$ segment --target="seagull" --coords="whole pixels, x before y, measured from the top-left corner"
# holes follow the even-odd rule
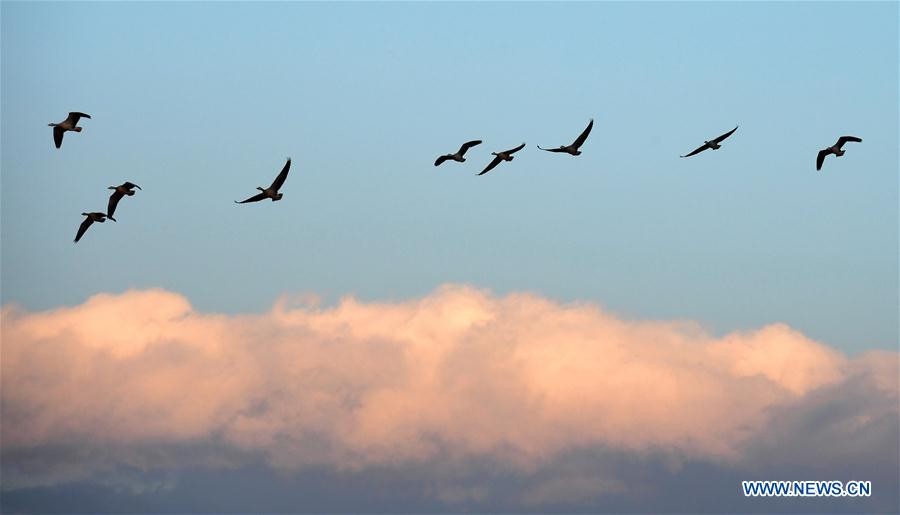
[[[579,149],[583,144],[591,131],[593,124],[593,119],[591,119],[587,127],[571,145],[565,146],[564,145],[557,148],[543,148],[538,145],[539,149],[551,152],[562,152],[567,153],[573,156],[577,156],[581,154]]]
[[[680,157],[684,158],[692,156],[701,152],[707,149],[711,149],[716,150],[720,148],[720,143],[727,138],[737,130],[738,126],[735,127],[735,128],[728,132],[710,141],[705,141],[704,144],[688,154]]]
[[[68,117],[63,121],[59,123],[50,123],[47,125],[53,127],[53,133],[55,145],[57,149],[61,147],[63,139],[64,132],[69,131],[82,132],[82,127],[77,127],[78,122],[82,117],[90,119],[92,117],[87,114],[79,112],[69,112]]]
[[[862,142],[860,138],[853,136],[841,136],[833,146],[824,149],[818,152],[816,165],[816,169],[820,171],[822,167],[825,157],[830,154],[833,154],[838,157],[842,156],[845,152],[842,148],[843,145],[848,142]]]
[[[274,202],[282,199],[283,195],[277,191],[282,187],[282,186],[288,174],[291,164],[291,159],[289,156],[285,165],[282,170],[270,186],[269,188],[256,187],[262,192],[260,193],[240,202],[236,201],[234,202],[240,204],[259,201],[264,199],[269,198]]]
[[[117,221],[113,216],[118,203],[125,195],[132,196],[136,193],[133,190],[134,188],[141,189],[139,186],[130,182],[126,182],[118,186],[111,186],[107,188],[114,190],[110,197],[108,205],[107,216],[110,220]]]
[[[93,212],[89,213],[81,213],[82,215],[87,217],[81,224],[76,235],[74,242],[78,242],[90,226],[95,222],[104,223],[107,217],[107,215],[101,212]]]
[[[488,172],[498,165],[502,161],[512,161],[514,157],[511,155],[525,147],[525,143],[522,144],[512,149],[505,151],[499,152],[493,152],[494,158],[487,166],[484,170],[476,175],[482,175]]]
[[[448,160],[453,160],[459,162],[465,162],[464,154],[466,153],[468,149],[474,146],[481,144],[483,142],[480,140],[475,140],[464,143],[455,154],[447,154],[439,156],[433,165],[438,166]]]

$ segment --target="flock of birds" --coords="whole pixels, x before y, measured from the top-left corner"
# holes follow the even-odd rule
[[[141,189],[138,185],[127,181],[120,185],[108,187],[113,191],[109,199],[106,213],[100,212],[81,213],[86,217],[80,225],[74,241],[78,242],[88,229],[95,222],[103,223],[108,219],[117,221],[113,216],[120,200],[125,196],[134,196],[134,188]],[[291,166],[291,158],[287,158],[287,162],[279,174],[268,188],[256,187],[261,192],[235,204],[244,204],[269,199],[274,202],[282,199],[283,194],[279,192],[287,177]],[[65,120],[59,123],[51,123],[55,145],[57,149],[61,148],[65,132],[81,132],[82,128],[77,125],[82,118],[91,119],[89,115],[79,112],[70,112]],[[540,150],[577,156],[581,154],[580,148],[585,142],[593,127],[593,118],[572,144],[551,148],[545,148],[538,146]],[[845,152],[842,147],[848,142],[862,142],[860,138],[853,136],[840,136],[835,144],[819,151],[816,160],[816,170],[821,170],[825,158],[832,153],[837,157],[843,156]],[[509,150],[491,153],[494,157],[478,175],[484,175],[504,161],[512,161],[515,153],[523,149],[527,144],[523,143]],[[456,153],[440,155],[433,164],[438,166],[447,161],[466,162],[465,155],[469,149],[482,143],[482,140],[473,140],[462,144]],[[689,153],[680,157],[684,158],[693,156],[709,149],[716,150],[721,147],[721,143],[737,130],[739,126],[703,144]]]

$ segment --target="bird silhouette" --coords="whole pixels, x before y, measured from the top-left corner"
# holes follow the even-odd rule
[[[819,151],[817,156],[816,169],[820,171],[822,167],[824,160],[829,154],[833,154],[837,157],[843,156],[845,152],[842,148],[843,145],[848,142],[862,142],[862,139],[854,136],[841,136],[834,145]]]
[[[726,133],[721,135],[714,139],[709,141],[705,141],[704,144],[688,154],[680,157],[684,158],[692,156],[701,152],[707,149],[711,149],[716,150],[720,148],[720,143],[727,138],[737,130],[738,126]]]
[[[235,203],[241,204],[260,201],[268,198],[274,201],[282,200],[283,194],[279,193],[278,191],[284,183],[288,174],[291,164],[291,158],[288,156],[287,161],[282,170],[273,182],[268,188],[256,187],[262,192],[240,202],[235,201]]]
[[[514,157],[513,154],[525,147],[525,143],[522,144],[512,149],[500,152],[493,152],[494,158],[487,166],[483,171],[478,174],[479,176],[485,174],[491,170],[495,167],[502,161],[512,161]]]
[[[81,214],[87,217],[81,224],[75,237],[74,242],[78,242],[87,230],[94,222],[104,223],[107,217],[105,213],[99,212],[93,212],[89,213],[83,213]]]
[[[448,160],[453,160],[459,162],[465,162],[464,154],[466,153],[468,149],[474,146],[481,144],[483,142],[480,140],[475,140],[464,143],[455,154],[447,154],[439,156],[435,161],[434,166],[438,166],[444,162]]]
[[[118,186],[111,186],[107,188],[114,190],[109,199],[107,214],[107,218],[117,221],[113,216],[119,202],[125,195],[132,196],[136,193],[133,190],[134,188],[141,189],[139,186],[130,182],[126,182]]]
[[[593,119],[591,119],[588,125],[584,130],[572,144],[567,146],[565,145],[555,148],[543,148],[538,145],[538,148],[545,151],[563,153],[567,153],[576,157],[582,153],[578,150],[584,143],[592,129],[593,125]]]
[[[55,145],[58,150],[61,147],[64,133],[68,131],[81,132],[83,128],[76,126],[82,117],[90,119],[92,116],[79,112],[69,112],[67,118],[63,121],[59,123],[50,123],[47,125],[53,127],[53,133]]]

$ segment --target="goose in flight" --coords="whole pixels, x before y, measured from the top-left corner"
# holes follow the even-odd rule
[[[130,182],[126,182],[118,186],[111,186],[107,188],[114,190],[109,199],[107,214],[106,215],[110,220],[117,221],[113,216],[116,208],[119,202],[125,195],[132,196],[136,193],[133,190],[134,188],[141,189],[139,186]]]
[[[283,194],[279,193],[278,191],[284,183],[289,171],[291,164],[291,158],[288,156],[287,161],[282,170],[273,182],[268,188],[256,187],[262,192],[260,193],[240,202],[236,201],[234,202],[241,204],[260,201],[269,198],[274,202],[282,199]]]
[[[727,138],[737,130],[738,126],[735,127],[735,128],[728,132],[719,136],[711,141],[705,141],[703,145],[694,150],[688,154],[680,157],[684,158],[692,156],[701,152],[707,149],[711,149],[716,150],[720,148],[720,143]]]
[[[63,121],[59,123],[50,123],[47,125],[53,127],[53,135],[56,148],[60,148],[63,140],[63,136],[66,131],[82,132],[82,127],[76,126],[82,117],[90,119],[92,117],[87,114],[79,112],[69,112],[68,117]]]
[[[539,149],[551,152],[562,152],[567,153],[573,156],[577,156],[581,154],[579,147],[583,145],[585,141],[592,129],[593,125],[593,119],[591,119],[587,127],[572,144],[567,146],[563,145],[557,148],[543,148],[538,145]]]
[[[89,213],[81,213],[82,215],[87,217],[81,224],[76,235],[74,242],[78,242],[90,226],[95,222],[104,223],[107,217],[104,213],[100,212],[93,212]]]
[[[464,143],[455,154],[447,154],[439,156],[433,165],[438,166],[448,160],[453,160],[459,162],[465,162],[464,154],[466,153],[468,149],[474,146],[481,144],[483,142],[480,140],[475,140]]]
[[[862,142],[860,138],[853,136],[841,136],[834,145],[819,151],[817,156],[816,169],[820,171],[822,167],[825,157],[831,154],[833,154],[838,157],[842,156],[845,152],[842,148],[843,145],[848,142]]]
[[[487,166],[484,170],[476,175],[482,175],[488,172],[498,165],[502,161],[512,161],[514,157],[513,154],[525,147],[525,143],[522,144],[512,149],[500,152],[493,152],[494,158]]]

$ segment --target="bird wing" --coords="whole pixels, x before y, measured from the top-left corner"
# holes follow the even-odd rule
[[[571,146],[577,149],[584,144],[584,143],[592,129],[593,125],[593,120],[592,118],[586,128],[573,143]]]
[[[93,219],[88,216],[81,224],[79,228],[74,241],[78,242],[83,235],[91,225],[93,223]]]
[[[127,181],[121,186],[128,189],[132,189],[134,188],[141,189],[140,186],[137,185],[128,181]]]
[[[111,194],[109,199],[107,212],[106,215],[109,218],[114,220],[113,216],[116,208],[119,202],[124,195],[117,190]]]
[[[701,152],[709,148],[708,145],[704,144],[686,155],[681,156],[679,156],[683,158],[692,156]]]
[[[434,166],[438,166],[449,159],[450,159],[450,155],[440,155],[436,160],[434,164]]]
[[[524,143],[522,143],[522,144],[512,149],[506,151],[505,153],[508,154],[512,154],[519,151],[523,148],[524,148],[526,144]]]
[[[546,148],[540,147],[538,144],[537,148],[538,148],[545,151],[552,152],[563,152],[565,151],[562,147],[558,148]]]
[[[735,128],[730,131],[726,133],[721,135],[714,140],[712,140],[716,143],[720,143],[727,138],[737,130],[738,126],[735,127]]]
[[[859,138],[854,136],[841,136],[838,140],[836,146],[840,149],[845,143],[850,142],[859,142],[863,141]]]
[[[260,192],[260,193],[249,198],[243,201],[237,202],[239,201],[235,201],[235,203],[243,204],[245,203],[256,202],[264,199],[267,198],[265,192]]]
[[[276,192],[281,188],[285,181],[289,171],[291,164],[291,158],[288,158],[286,163],[282,170],[271,185],[270,188],[276,191]]]
[[[58,126],[53,126],[53,135],[56,148],[59,149],[61,146],[63,140],[64,130]]]
[[[464,155],[467,150],[472,147],[480,144],[483,142],[480,140],[475,140],[464,143],[461,147],[458,152],[460,156]]]
[[[82,117],[90,119],[92,117],[84,113],[78,112],[69,112],[68,116],[66,121],[71,121],[72,125],[73,126],[77,125],[78,122]]]
[[[831,149],[823,149],[818,152],[816,163],[816,169],[821,170],[825,157],[831,153]]]
[[[491,161],[483,171],[476,175],[482,175],[488,172],[498,165],[502,160],[503,159],[498,156]]]

